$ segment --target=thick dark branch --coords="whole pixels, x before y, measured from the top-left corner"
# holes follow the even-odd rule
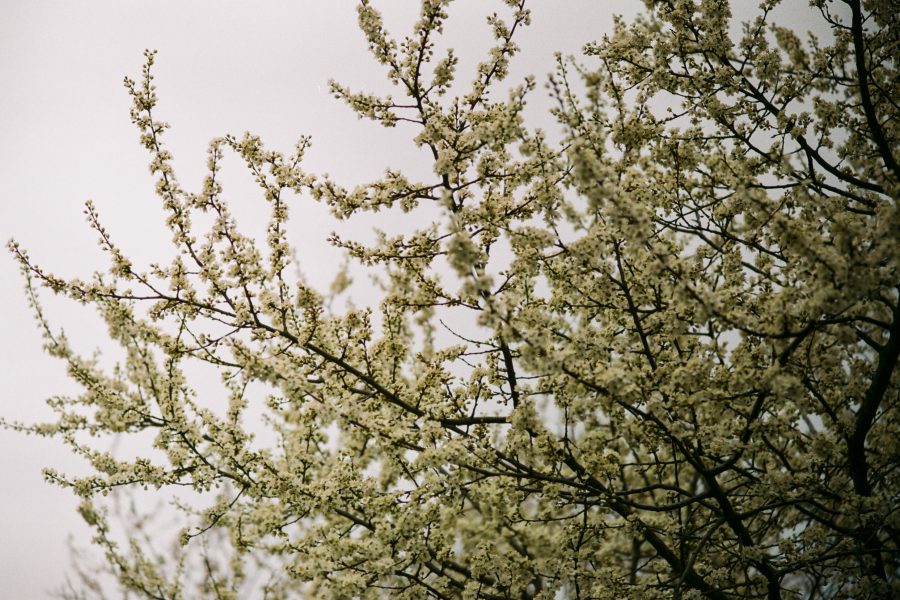
[[[894,310],[893,324],[889,338],[878,354],[878,362],[871,382],[860,407],[856,414],[853,431],[847,440],[850,473],[856,493],[866,497],[872,494],[872,488],[868,476],[868,464],[865,452],[865,444],[867,436],[873,424],[880,405],[890,385],[891,379],[900,355],[900,302]]]
[[[895,177],[900,179],[900,167],[893,155],[890,144],[876,114],[869,87],[869,77],[866,62],[866,48],[862,22],[863,18],[860,0],[848,0],[852,13],[851,31],[852,32],[858,83],[861,102],[868,126],[873,139],[885,164],[892,172]]]

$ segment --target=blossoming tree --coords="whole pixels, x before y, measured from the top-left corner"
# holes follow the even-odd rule
[[[150,52],[140,81],[125,80],[178,256],[169,264],[141,267],[129,261],[90,204],[85,212],[112,264],[109,271],[86,280],[60,278],[36,264],[13,242],[50,353],[63,359],[84,393],[52,402],[58,421],[14,427],[62,439],[94,469],[82,478],[47,470],[47,479],[72,488],[121,586],[148,598],[230,597],[401,598],[877,598],[900,593],[900,391],[896,366],[900,352],[900,194],[898,76],[900,33],[891,2],[813,0],[808,13],[818,35],[780,27],[774,0],[740,23],[725,0],[648,0],[645,14],[589,47],[578,63],[561,59],[550,84],[562,138],[529,127],[522,115],[531,80],[500,93],[519,30],[530,22],[523,0],[507,0],[504,14],[488,17],[497,43],[468,86],[457,81],[455,55],[436,53],[447,1],[423,0],[420,18],[407,38],[390,38],[375,7],[360,2],[359,27],[400,98],[374,96],[333,83],[332,91],[366,119],[404,128],[433,161],[433,176],[421,182],[398,171],[352,189],[303,169],[306,139],[289,154],[269,150],[253,135],[212,140],[205,185],[194,193],[178,184],[158,116]],[[357,264],[381,274],[381,300],[340,311],[293,274],[286,231],[289,210],[312,200],[326,204],[338,220],[382,210],[397,212],[407,231],[382,233],[374,244],[331,237]],[[122,544],[102,498],[116,488],[187,489],[179,547],[173,556],[153,551],[138,539]],[[97,307],[126,358],[112,372],[77,354],[42,316],[39,288]],[[228,209],[219,180],[221,157],[231,151],[251,169],[270,217],[265,241],[244,235]],[[184,369],[201,360],[220,371],[225,391],[214,399],[196,394]],[[106,451],[97,439],[148,434],[154,442],[146,457],[128,460]],[[248,422],[248,386],[268,389],[263,425]],[[255,441],[261,426],[273,444]]]

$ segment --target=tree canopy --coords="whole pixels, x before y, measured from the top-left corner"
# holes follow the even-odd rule
[[[506,0],[488,19],[496,44],[474,73],[458,74],[456,56],[438,49],[448,1],[422,0],[420,17],[406,38],[391,37],[372,3],[361,1],[358,26],[397,93],[380,97],[334,82],[331,91],[363,117],[410,132],[410,141],[430,156],[434,174],[423,181],[393,169],[376,181],[349,187],[303,168],[308,138],[287,153],[270,150],[253,134],[213,139],[203,189],[189,192],[177,180],[158,111],[150,51],[140,79],[125,81],[176,252],[171,263],[135,266],[90,203],[85,213],[112,265],[87,279],[65,279],[36,264],[12,241],[49,353],[64,360],[83,393],[49,400],[59,418],[52,423],[10,426],[63,440],[93,468],[78,478],[48,468],[46,479],[72,489],[120,586],[144,598],[180,598],[877,598],[900,594],[900,391],[896,366],[900,352],[900,181],[897,5],[888,0],[811,1],[808,33],[781,25],[777,0],[765,0],[751,15],[733,15],[726,0],[647,0],[645,12],[570,59],[561,57],[549,84],[560,134],[532,127],[522,115],[535,81],[505,83],[517,33],[531,18],[523,0]],[[338,268],[332,290],[315,290],[294,272],[288,218],[307,202],[323,203],[338,221],[388,211],[397,230],[380,231],[374,243],[331,236],[353,264],[378,274],[379,294],[340,308],[329,300],[346,289],[349,275]],[[180,546],[169,553],[113,527],[105,497],[110,491],[138,489],[179,490]],[[97,308],[125,357],[113,370],[79,354],[48,322],[38,300],[41,287]],[[219,177],[224,154],[239,155],[256,179],[269,219],[265,240],[243,233],[228,207]],[[188,371],[200,361],[221,373],[220,396],[197,394]],[[127,458],[108,451],[111,435],[151,441],[143,456]],[[264,422],[249,423],[249,403],[265,401]]]

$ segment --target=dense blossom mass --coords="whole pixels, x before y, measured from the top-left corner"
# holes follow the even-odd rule
[[[534,82],[504,82],[529,15],[524,0],[507,0],[487,19],[496,43],[476,71],[457,78],[457,57],[437,49],[449,2],[426,0],[408,37],[393,39],[370,1],[358,5],[359,26],[396,96],[365,94],[334,82],[332,92],[362,116],[405,131],[434,164],[426,179],[390,169],[380,180],[352,187],[303,169],[306,138],[290,153],[271,151],[253,134],[212,140],[203,189],[189,192],[176,177],[158,116],[151,51],[139,81],[125,80],[177,255],[170,263],[140,267],[129,260],[90,204],[85,212],[112,264],[108,271],[83,280],[56,277],[13,242],[49,352],[65,361],[82,394],[50,400],[58,421],[14,427],[61,439],[92,466],[92,475],[75,477],[47,469],[47,480],[72,488],[120,587],[147,598],[488,598],[595,599],[702,598],[883,598],[900,596],[900,390],[896,365],[900,354],[900,106],[900,23],[890,0],[812,0],[804,18],[812,32],[785,28],[777,0],[766,0],[751,14],[733,15],[726,0],[646,0],[646,12],[559,64],[550,80],[555,130],[543,133],[522,118]],[[388,210],[398,230],[380,232],[374,242],[331,237],[355,268],[378,274],[380,299],[357,297],[343,309],[329,299],[354,288],[344,270],[330,291],[312,289],[296,272],[288,239],[289,212],[310,201],[329,206],[337,223]],[[113,370],[78,354],[45,318],[38,301],[41,287],[98,308],[125,359]],[[180,542],[173,550],[115,528],[105,496],[113,490],[160,496],[179,489]],[[251,170],[270,215],[265,240],[242,234],[224,198],[219,169],[224,154],[236,153]],[[217,368],[224,384],[218,397],[196,393],[186,369],[200,360]],[[128,458],[107,451],[111,435],[153,441],[146,454]],[[263,423],[250,423],[251,403],[265,403]]]

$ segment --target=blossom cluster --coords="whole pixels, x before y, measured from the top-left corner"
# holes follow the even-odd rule
[[[561,141],[528,125],[522,113],[534,80],[503,88],[517,33],[531,21],[523,0],[508,0],[488,21],[496,43],[468,86],[458,80],[456,55],[435,53],[449,1],[422,0],[420,17],[406,38],[391,38],[375,6],[363,0],[358,9],[360,29],[400,100],[332,84],[333,93],[366,119],[412,130],[411,141],[432,158],[432,180],[420,182],[392,169],[381,179],[351,188],[303,169],[307,137],[289,154],[268,150],[256,135],[223,136],[209,145],[208,175],[199,193],[187,192],[177,180],[157,111],[151,51],[140,81],[125,80],[177,257],[141,271],[115,243],[92,204],[85,211],[112,266],[86,282],[53,276],[13,243],[49,352],[65,361],[83,394],[50,400],[58,421],[17,428],[62,439],[92,466],[92,474],[79,478],[48,470],[47,479],[73,489],[121,586],[146,597],[485,598],[877,598],[900,594],[900,391],[896,366],[900,355],[900,182],[896,55],[900,40],[888,3],[813,1],[810,13],[830,35],[824,40],[779,26],[777,1],[763,1],[757,16],[736,28],[726,0],[647,1],[647,13],[586,48],[580,62],[562,59],[550,82]],[[381,233],[373,244],[331,236],[353,263],[380,272],[384,298],[335,312],[329,298],[353,288],[347,271],[340,271],[331,290],[315,290],[293,274],[287,219],[297,202],[327,204],[337,221],[392,210],[415,231]],[[175,558],[115,538],[102,496],[133,489],[190,489]],[[77,353],[43,318],[38,287],[97,307],[126,358],[111,372]],[[240,156],[255,178],[269,214],[265,240],[242,233],[225,200],[218,171],[227,152]],[[100,449],[98,440],[113,435],[152,436],[152,455],[128,459]],[[201,402],[187,373],[196,362],[213,366],[222,377],[222,397]],[[248,421],[253,386],[267,390],[263,437]]]

